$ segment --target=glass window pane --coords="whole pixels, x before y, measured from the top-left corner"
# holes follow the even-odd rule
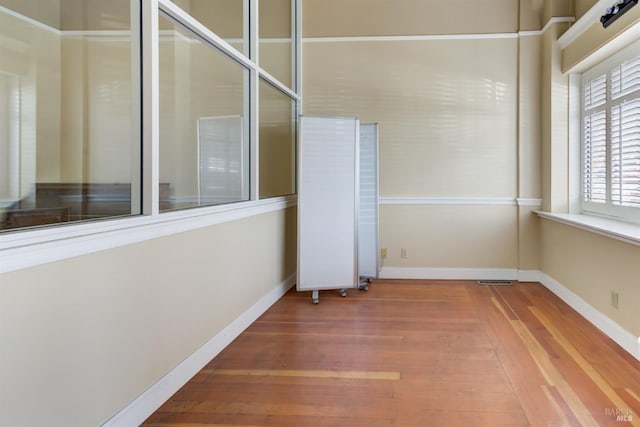
[[[160,85],[160,159],[161,211],[249,200],[248,70],[209,45],[205,44],[184,28],[161,15],[160,24],[162,28],[172,28],[163,32],[160,41],[159,67]]]
[[[282,83],[291,88],[293,87],[293,50],[294,46],[292,28],[292,0],[259,0],[259,45],[260,53],[259,58],[260,66]]]
[[[230,44],[236,49],[248,56],[248,11],[245,10],[245,0],[177,0],[173,2],[189,14],[194,18]]]
[[[139,1],[125,0],[82,1],[0,0],[0,148],[0,229],[4,230],[56,223],[135,214],[140,214],[140,144]]]
[[[259,180],[260,198],[264,198],[286,195],[295,193],[295,157],[296,135],[295,121],[296,107],[295,101],[288,96],[267,83],[261,79],[260,83],[259,108],[259,169],[260,173]]]

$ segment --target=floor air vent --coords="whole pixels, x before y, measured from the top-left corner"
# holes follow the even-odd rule
[[[480,285],[497,285],[502,286],[509,285],[513,285],[513,281],[509,280],[479,280],[476,282]]]

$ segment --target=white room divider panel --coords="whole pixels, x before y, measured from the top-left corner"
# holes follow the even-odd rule
[[[360,278],[377,279],[380,269],[380,256],[378,232],[378,224],[379,220],[378,207],[378,124],[361,124],[360,129],[360,159],[359,163],[360,189],[358,242],[358,268]],[[367,285],[362,285],[365,289]]]
[[[359,120],[352,118],[302,117],[300,123],[300,132],[298,156],[298,255],[297,291],[312,290],[314,302],[318,303],[318,290],[327,289],[343,289],[359,286],[357,249],[358,245],[358,226],[359,176],[358,172],[359,160],[358,144],[360,127]]]

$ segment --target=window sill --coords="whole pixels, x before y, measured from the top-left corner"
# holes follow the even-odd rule
[[[44,228],[19,230],[0,235],[0,274],[87,254],[170,235],[281,210],[296,205],[297,197],[294,195],[261,200],[206,207],[163,213],[156,216],[136,216],[78,223],[62,224]]]
[[[640,246],[640,225],[612,219],[583,214],[575,214],[555,213],[540,211],[535,213],[542,218],[571,226],[610,238],[622,241],[636,246]]]

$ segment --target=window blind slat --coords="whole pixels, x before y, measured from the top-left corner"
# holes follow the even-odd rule
[[[611,96],[614,100],[620,97],[640,89],[640,57],[637,57],[629,61],[625,62],[614,68],[611,72]]]
[[[606,100],[606,75],[603,75],[596,78],[584,85],[584,94],[583,92],[585,109],[593,108],[604,104]]]
[[[603,208],[593,208],[594,211],[618,214],[621,208],[640,208],[640,55],[636,53],[631,59],[623,60],[608,69],[583,82],[583,173],[582,180],[584,201],[601,204]],[[623,216],[630,215],[629,211],[625,210]],[[640,213],[633,217],[640,218]]]
[[[614,205],[624,206],[640,207],[640,98],[612,107],[611,112],[611,201]],[[640,61],[637,69],[640,71]]]
[[[606,155],[607,151],[606,146],[606,113],[602,111],[591,114],[585,117],[584,126],[584,158],[583,169],[584,173],[583,188],[584,197],[586,201],[602,203],[606,202]]]

